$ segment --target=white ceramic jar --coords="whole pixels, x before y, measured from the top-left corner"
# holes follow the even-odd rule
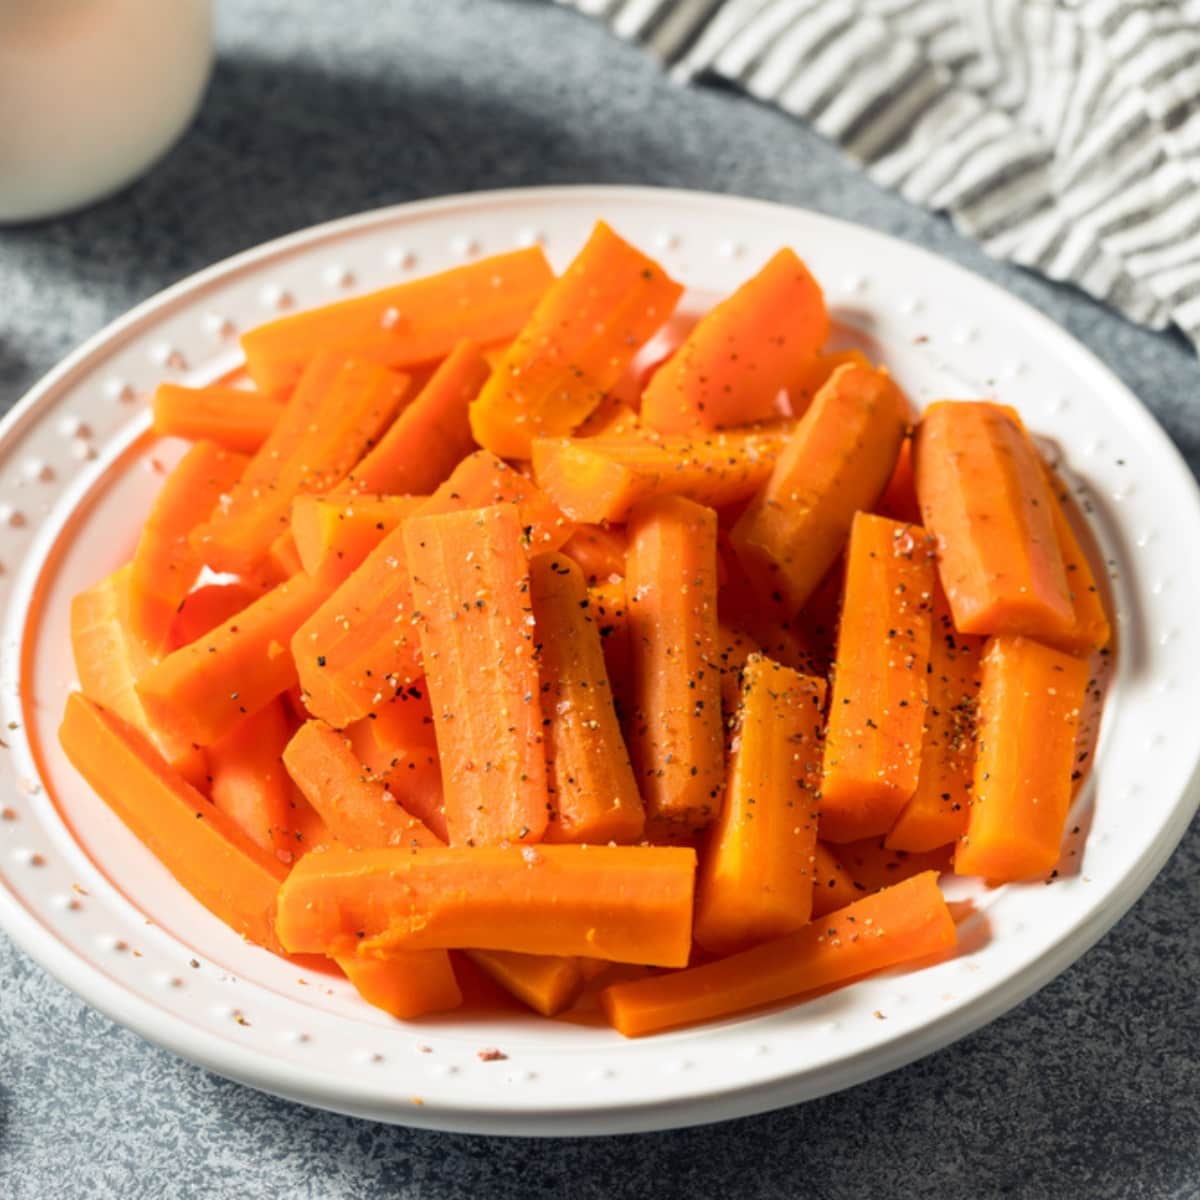
[[[0,223],[51,216],[94,201],[130,182],[169,148],[190,121],[209,76],[213,50],[211,0],[0,0]]]

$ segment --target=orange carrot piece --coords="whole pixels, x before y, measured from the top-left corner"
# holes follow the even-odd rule
[[[926,705],[934,573],[925,530],[862,512],[854,517],[849,548],[844,605],[839,632],[822,779],[821,837],[836,843],[886,833],[915,790],[919,775]]]
[[[937,541],[940,576],[959,632],[978,634],[1000,633],[1054,639],[1071,633],[1074,612],[1053,519],[1053,496],[1037,454],[1019,421],[1001,406],[985,402],[948,401],[930,405],[917,428],[914,455],[916,486],[926,526]]]
[[[562,547],[563,552],[573,559],[583,570],[590,586],[604,585],[614,577],[624,577],[627,544],[623,530],[599,525],[579,525]]]
[[[529,578],[518,515],[513,505],[495,505],[481,509],[412,518],[403,527],[410,575],[442,772],[447,823],[451,844],[484,845],[510,841],[538,842],[545,832],[549,808]]]
[[[198,577],[204,563],[189,543],[190,532],[206,519],[221,497],[232,490],[249,460],[210,441],[202,441],[191,448],[166,479],[144,523],[132,562],[129,585],[129,618],[132,629],[154,655],[165,649],[173,616]]]
[[[788,248],[779,250],[762,269],[703,317],[675,352],[655,373],[643,395],[641,417],[645,425],[665,432],[691,434],[697,429],[719,429],[767,420],[780,415],[779,398],[784,389],[804,370],[829,335],[829,320],[821,289],[798,256]]]
[[[792,612],[804,606],[842,550],[855,512],[872,508],[894,468],[907,420],[908,402],[887,373],[848,364],[836,370],[818,394],[779,456],[769,479],[734,526],[730,536],[740,560],[764,599],[778,594]]]
[[[719,811],[724,772],[716,601],[716,513],[682,498],[669,496],[645,502],[631,515],[626,579],[633,699],[629,721],[630,751],[645,803],[648,823],[694,830],[704,828]]]
[[[221,385],[190,387],[165,381],[159,385],[152,400],[153,431],[160,436],[173,436],[195,441],[208,440],[236,453],[254,454],[268,438],[284,411],[284,402],[273,395]]]
[[[238,581],[232,581],[227,583],[203,585],[185,597],[173,619],[168,638],[167,649],[174,650],[199,638],[247,607],[263,593],[257,588]]]
[[[582,572],[573,561],[561,554],[537,555],[530,563],[530,586],[539,671],[548,796],[551,809],[545,835],[547,842],[631,843],[641,836],[646,816],[614,708],[599,632]]]
[[[906,437],[902,443],[892,475],[874,507],[874,512],[891,519],[917,525],[921,524],[922,516],[916,493],[912,449],[913,443],[911,437]]]
[[[852,877],[834,850],[819,840],[815,848],[812,866],[813,876],[812,919],[820,918],[861,898],[866,889],[857,888]]]
[[[531,1008],[545,1016],[554,1016],[572,1004],[585,982],[580,960],[574,957],[523,954],[493,950],[467,950],[467,955],[473,962],[506,990]]]
[[[280,534],[288,531],[292,500],[302,493],[323,493],[340,481],[393,418],[408,386],[408,380],[372,363],[347,358],[334,351],[322,351],[314,358],[296,388],[279,423],[209,519],[192,532],[192,544],[206,563],[217,570],[238,573],[254,569]]]
[[[945,845],[923,852],[910,852],[889,848],[884,838],[872,837],[834,847],[839,862],[852,879],[855,892],[859,896],[876,893],[922,872],[934,871],[940,874],[951,870],[953,847]]]
[[[600,635],[606,670],[618,718],[622,721],[631,710],[632,690],[631,659],[626,592],[623,577],[590,586],[588,595],[590,609]]]
[[[359,462],[334,492],[431,494],[451,473],[456,465],[476,448],[468,418],[468,408],[489,376],[489,367],[475,344],[465,340],[456,345],[418,394],[403,410],[380,440]]]
[[[528,458],[533,437],[568,434],[587,418],[618,380],[640,346],[669,318],[683,290],[658,264],[624,241],[601,220],[571,264],[547,291],[470,409],[471,428],[478,443],[504,458]]]
[[[262,850],[225,815],[168,766],[137,730],[76,692],[69,695],[59,737],[68,759],[88,784],[173,875],[204,906],[239,933],[268,948],[279,948],[271,924],[278,884],[288,871],[272,853]]]
[[[955,841],[966,831],[975,755],[975,733],[981,672],[980,660],[984,644],[983,639],[956,632],[944,593],[935,584],[929,669],[927,676],[928,693],[918,781],[913,796],[898,817],[886,839],[888,849],[915,852],[929,851]]]
[[[1066,507],[1070,502],[1069,490],[1052,473],[1048,472],[1055,532],[1063,562],[1073,609],[1073,622],[1070,630],[1065,634],[1047,638],[1048,643],[1065,652],[1084,655],[1104,648],[1110,641],[1111,629],[1094,573],[1067,514]]]
[[[725,800],[699,861],[694,936],[699,946],[720,956],[793,931],[805,925],[811,916],[821,763],[820,742],[826,686],[824,680],[802,675],[756,654],[744,667],[738,720],[733,737]]]
[[[280,940],[290,952],[358,953],[367,957],[397,950],[462,948],[596,958],[663,966],[684,966],[690,954],[695,854],[680,848],[543,845],[366,850],[331,849],[306,855],[296,866],[279,892],[276,926]]]
[[[980,875],[993,882],[1017,881],[1051,869],[1057,861],[1073,788],[1076,734],[1088,679],[1088,663],[1026,638],[997,636],[989,640],[982,659],[978,743],[972,800],[966,833],[957,845],[954,868],[957,873]]]
[[[341,582],[360,565],[382,540],[406,518],[416,512],[427,498],[423,496],[361,496],[337,495],[320,497],[298,496],[292,505],[291,528],[301,568],[310,575],[319,576],[331,587]]]
[[[872,364],[864,353],[856,349],[819,353],[806,361],[787,385],[789,398],[794,415],[799,416],[810,406],[816,395],[837,368],[847,365],[855,365],[872,370]]]
[[[732,726],[741,702],[744,669],[751,656],[762,654],[762,649],[752,635],[721,619],[718,624],[718,664],[721,674],[722,707],[728,725]]]
[[[485,258],[464,266],[288,316],[259,326],[240,339],[250,373],[259,388],[268,393],[294,385],[318,350],[331,349],[399,370],[441,360],[465,337],[485,345],[511,338],[522,326],[554,278],[540,248],[534,247]]]
[[[936,874],[931,871],[829,914],[798,931],[704,965],[639,981],[611,985],[601,993],[601,1003],[608,1021],[625,1036],[633,1037],[727,1016],[771,1004],[907,962],[921,959],[953,947],[958,939],[955,924],[938,887]]]
[[[607,393],[589,416],[574,431],[574,436],[580,438],[618,436],[625,436],[635,433],[639,428],[640,423],[638,414],[634,407],[614,393]]]
[[[540,438],[532,442],[533,464],[538,483],[564,512],[581,522],[624,522],[635,504],[652,496],[679,495],[712,507],[723,507],[751,497],[766,481],[793,428],[786,421],[752,430],[705,434],[700,437],[637,434],[622,437]]]
[[[440,949],[396,954],[380,958],[359,957],[352,954],[338,955],[335,961],[365,1001],[403,1021],[459,1008],[463,999],[449,955]]]
[[[151,719],[201,745],[209,745],[231,731],[243,717],[259,709],[296,682],[296,667],[286,647],[296,630],[318,605],[323,593],[319,583],[302,574],[273,589],[202,638],[177,649],[146,671],[138,681],[137,691]]]

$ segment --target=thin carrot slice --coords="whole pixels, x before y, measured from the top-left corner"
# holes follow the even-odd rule
[[[593,524],[578,526],[572,535],[562,546],[563,552],[573,559],[583,570],[590,586],[602,585],[624,574],[627,543],[623,530]]]
[[[172,623],[168,636],[167,649],[174,650],[199,638],[247,607],[263,594],[260,589],[238,581],[203,585],[187,595],[181,603]]]
[[[1074,622],[1074,611],[1053,518],[1053,496],[1035,450],[1018,419],[998,404],[960,401],[935,403],[926,410],[917,429],[914,454],[917,491],[927,528],[937,541],[941,579],[959,632],[978,634],[998,633],[1045,638],[1069,636]]]
[[[192,544],[206,563],[217,570],[238,573],[254,569],[280,534],[287,531],[293,498],[303,493],[323,493],[339,482],[393,417],[408,387],[408,379],[370,362],[349,359],[335,351],[322,351],[314,358],[298,384],[278,425],[208,520],[193,531]]]
[[[334,495],[325,497],[300,496],[292,503],[291,528],[301,568],[311,575],[320,577],[331,587],[339,583],[361,564],[384,537],[420,508],[427,498],[423,496],[365,496]]]
[[[1055,532],[1066,574],[1073,610],[1073,619],[1070,631],[1065,634],[1047,638],[1048,643],[1065,652],[1082,655],[1105,648],[1111,639],[1111,630],[1103,600],[1088,558],[1079,541],[1066,510],[1070,502],[1069,491],[1057,477],[1048,472]]]
[[[832,848],[819,840],[815,846],[812,866],[813,876],[812,919],[820,918],[861,898],[866,889],[856,887],[855,882]]]
[[[829,334],[829,320],[821,289],[795,252],[786,248],[776,253],[757,274],[704,315],[675,353],[657,370],[643,394],[641,416],[647,426],[670,433],[691,434],[698,429],[719,429],[767,420],[780,414],[779,395],[804,371]]]
[[[847,364],[835,371],[798,424],[787,446],[780,452],[770,478],[734,526],[730,534],[738,556],[764,600],[776,595],[792,612],[804,606],[840,553],[856,511],[872,508],[894,468],[908,418],[907,401],[887,372]]]
[[[794,415],[799,416],[808,408],[819,391],[840,366],[853,365],[871,369],[872,364],[865,354],[856,348],[847,350],[819,353],[807,360],[787,384],[789,398]]]
[[[1058,860],[1064,827],[1072,793],[1076,735],[1088,677],[1087,663],[1029,639],[998,636],[989,640],[983,656],[979,711],[979,732],[972,801],[966,833],[957,845],[954,868],[957,873],[981,875],[995,883],[1022,879],[1050,870]]]
[[[463,999],[449,955],[441,950],[402,953],[380,958],[369,958],[346,954],[337,956],[335,961],[365,1001],[403,1021],[459,1008]]]
[[[59,737],[67,757],[90,786],[174,876],[203,905],[238,932],[271,950],[279,947],[271,924],[277,890],[288,869],[272,854],[261,849],[227,817],[166,764],[139,731],[78,693],[69,695]]]
[[[137,691],[151,719],[201,745],[209,745],[232,730],[243,717],[259,709],[296,682],[296,667],[286,647],[297,629],[317,607],[323,594],[320,584],[301,574],[272,590],[202,638],[177,649],[146,671],[138,681]]]
[[[927,683],[928,693],[918,781],[914,794],[887,835],[887,848],[914,852],[929,851],[957,840],[965,832],[971,795],[983,639],[955,632],[949,606],[939,585],[934,588],[932,635]]]
[[[470,409],[471,426],[478,443],[504,458],[528,458],[533,437],[568,434],[587,418],[620,377],[638,349],[668,319],[684,289],[655,262],[624,241],[601,220],[570,266],[549,288]]]
[[[373,850],[332,849],[308,855],[298,863],[278,894],[277,933],[290,952],[357,953],[368,956],[399,950],[463,948],[596,958],[674,967],[685,965],[690,953],[695,854],[683,848],[542,845]]]
[[[778,1002],[880,970],[948,950],[955,945],[958,931],[931,871],[824,916],[796,932],[708,964],[639,981],[614,984],[600,994],[607,1020],[625,1036],[632,1037],[707,1021]]]
[[[582,572],[574,562],[562,554],[538,555],[530,562],[530,584],[540,683],[548,794],[551,810],[545,834],[547,842],[630,843],[642,836],[645,814],[615,711],[599,633]]]
[[[822,779],[821,837],[836,843],[886,833],[917,787],[926,707],[934,573],[925,530],[861,512],[854,519],[850,540],[843,611],[840,625]]]
[[[789,423],[781,422],[753,430],[705,434],[699,437],[637,434],[622,437],[540,438],[533,442],[533,465],[538,483],[564,512],[580,522],[624,522],[635,504],[658,495],[679,495],[713,507],[723,507],[749,498],[765,483],[793,428]]]
[[[851,877],[856,895],[872,894],[923,872],[934,871],[940,874],[949,871],[952,865],[953,847],[945,845],[924,852],[911,852],[889,848],[884,838],[873,837],[835,846],[837,860]]]
[[[528,567],[519,520],[513,505],[494,505],[487,508],[410,519],[403,528],[411,581],[442,769],[447,824],[452,844],[484,845],[510,841],[538,842],[546,830],[548,798]]]
[[[724,780],[724,752],[717,636],[716,587],[716,513],[682,498],[670,496],[644,502],[631,515],[626,580],[634,707],[629,718],[630,751],[645,803],[648,823],[686,829],[703,829],[718,812]]]
[[[332,304],[290,315],[252,329],[241,340],[249,371],[258,387],[267,393],[292,387],[320,349],[332,349],[397,370],[442,360],[463,337],[485,344],[507,340],[520,329],[554,278],[539,246],[485,258],[457,268]]]
[[[146,519],[132,561],[129,583],[129,620],[133,631],[154,655],[166,647],[172,619],[195,582],[204,564],[188,541],[191,531],[206,519],[221,497],[232,490],[249,460],[208,440],[194,445],[169,474],[157,496]]]
[[[191,387],[164,381],[159,385],[152,400],[153,431],[160,436],[173,436],[195,441],[208,440],[232,451],[248,454],[254,454],[268,438],[284,411],[284,402],[275,396],[249,390],[220,385]]]
[[[570,1006],[582,988],[585,981],[580,959],[573,957],[523,954],[492,950],[468,950],[466,956],[511,994],[542,1015],[553,1016]]]
[[[468,405],[475,399],[489,375],[489,367],[475,344],[465,340],[456,345],[417,395],[403,410],[378,442],[353,469],[334,492],[427,494],[433,492],[451,473],[456,465],[476,448],[468,418]]]
[[[756,654],[744,665],[738,722],[735,728],[724,804],[699,861],[694,935],[699,946],[718,956],[798,930],[811,916],[821,763],[820,741],[826,687],[824,680],[802,675]]]

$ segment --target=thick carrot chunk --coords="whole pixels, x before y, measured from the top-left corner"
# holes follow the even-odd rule
[[[157,389],[152,402],[154,432],[162,436],[173,436],[195,441],[208,440],[229,450],[249,454],[255,453],[268,438],[284,412],[285,403],[274,396],[223,385],[191,387],[164,381]]]

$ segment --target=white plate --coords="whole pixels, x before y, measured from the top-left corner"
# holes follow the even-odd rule
[[[0,425],[0,706],[7,749],[0,752],[0,923],[30,955],[96,1007],[145,1037],[221,1074],[302,1102],[392,1122],[454,1130],[519,1134],[607,1133],[676,1126],[752,1113],[849,1086],[924,1055],[989,1021],[1061,972],[1117,920],[1161,868],[1195,810],[1200,647],[1194,600],[1200,593],[1200,506],[1191,476],[1163,433],[1130,393],[1085,350],[1032,309],[961,269],[897,240],[793,208],[695,193],[619,188],[575,188],[486,193],[383,210],[319,227],[241,255],[171,288],[97,335],[35,388]],[[171,445],[149,446],[145,397],[161,378],[209,381],[237,364],[236,333],[278,313],[538,240],[558,267],[568,260],[595,219],[602,216],[690,285],[691,310],[738,283],[782,244],[794,245],[824,284],[836,317],[874,345],[918,403],[940,395],[991,395],[1018,408],[1034,431],[1056,439],[1091,503],[1093,529],[1111,566],[1120,652],[1092,777],[1071,821],[1089,828],[1071,841],[1060,879],[989,891],[951,879],[951,897],[975,902],[957,957],[919,971],[896,972],[772,1013],[629,1043],[604,1028],[555,1024],[531,1017],[398,1023],[359,1002],[346,984],[311,975],[241,941],[189,898],[83,785],[56,751],[55,731],[72,675],[67,646],[65,599],[126,557]],[[476,1051],[495,1045],[507,1059],[483,1063]]]

